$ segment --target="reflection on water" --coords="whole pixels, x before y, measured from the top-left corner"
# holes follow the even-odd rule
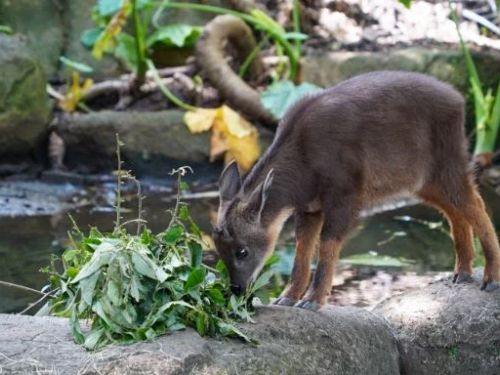
[[[451,240],[446,230],[447,226],[437,225],[444,220],[437,212],[421,205],[417,205],[380,213],[368,218],[364,219],[344,248],[342,256],[376,251],[380,254],[406,258],[414,261],[412,268],[418,272],[451,270],[454,259]],[[39,269],[48,264],[51,253],[60,254],[66,243],[67,231],[71,229],[71,221],[65,213],[51,216],[41,216],[10,218],[0,218],[0,280],[16,283],[39,289],[46,284],[46,275],[39,273]],[[145,217],[150,228],[158,233],[168,224],[168,215],[166,211],[174,202],[165,198],[165,194],[150,193],[144,202]],[[113,228],[114,212],[110,209],[81,208],[71,213],[81,230],[87,230],[91,224],[103,231],[109,231]],[[20,311],[37,297],[16,290],[0,287],[0,312],[11,312]],[[211,216],[216,211],[217,199],[206,199],[190,201],[192,215],[203,230],[209,231],[211,227]],[[500,199],[494,193],[484,192],[489,208],[500,214]],[[284,233],[281,243],[289,243],[294,234],[288,228]],[[124,215],[126,220],[134,218],[135,214],[132,210]],[[135,203],[129,202],[125,207],[134,207]],[[417,222],[407,218],[418,218]]]

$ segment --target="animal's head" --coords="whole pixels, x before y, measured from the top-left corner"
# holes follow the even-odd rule
[[[232,162],[223,171],[219,181],[220,200],[217,225],[213,233],[214,240],[218,253],[228,269],[233,293],[238,294],[243,293],[262,268],[267,257],[272,253],[279,231],[265,218],[263,213],[267,203],[273,178],[273,170],[269,171],[264,181],[257,186],[253,191],[243,192],[242,183],[236,162]]]

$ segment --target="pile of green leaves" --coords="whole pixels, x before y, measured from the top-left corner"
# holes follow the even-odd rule
[[[72,236],[72,246],[64,252],[60,259],[54,259],[48,270],[52,288],[59,290],[51,302],[51,310],[55,315],[69,317],[71,330],[75,341],[91,351],[112,343],[127,343],[150,339],[156,336],[193,326],[200,335],[239,337],[246,341],[252,340],[236,327],[235,321],[251,321],[251,296],[255,294],[265,301],[266,293],[260,290],[269,280],[273,273],[269,269],[259,277],[244,296],[238,297],[229,294],[227,271],[221,261],[214,269],[202,264],[202,250],[204,246],[200,231],[190,216],[187,205],[178,200],[170,224],[164,232],[154,235],[144,227],[139,235],[133,235],[118,227],[112,234],[104,234],[93,228],[87,236],[77,229]],[[88,322],[82,328],[80,320]],[[275,263],[274,257],[268,264]]]

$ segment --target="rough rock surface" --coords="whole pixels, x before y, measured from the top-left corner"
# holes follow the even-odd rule
[[[220,340],[200,338],[194,331],[189,330],[158,338],[152,341],[126,346],[112,346],[95,353],[88,353],[71,341],[67,320],[56,318],[0,315],[0,373],[7,374],[43,373],[48,374],[246,374],[376,374],[387,375],[399,373],[398,355],[395,341],[386,323],[368,311],[352,308],[326,308],[321,314],[299,309],[282,307],[259,308],[255,324],[243,324],[242,329],[260,343],[256,346],[233,340]]]
[[[136,174],[164,174],[173,167],[177,167],[183,162],[192,166],[196,163],[208,161],[210,145],[210,131],[199,134],[191,134],[184,123],[183,118],[184,112],[179,110],[167,110],[154,112],[123,112],[103,111],[89,114],[69,116],[65,117],[58,125],[57,131],[64,141],[66,146],[66,154],[65,163],[69,168],[86,171],[82,168],[87,168],[92,172],[113,169],[116,165],[116,147],[115,134],[118,133],[125,146],[121,149],[127,168],[131,168]],[[261,141],[263,147],[269,144],[272,137],[268,132],[262,132]]]
[[[63,21],[60,13],[61,5],[59,1],[36,0],[2,0],[0,3],[0,24],[10,26],[15,33],[23,33],[27,38],[28,44],[34,55],[41,63],[46,74],[51,75],[56,71],[60,55],[63,49],[64,37]]]
[[[444,46],[437,48],[412,47],[374,52],[350,52],[342,51],[311,54],[305,58],[303,68],[304,80],[325,87],[331,86],[356,75],[376,70],[400,70],[413,71],[431,74],[442,80],[449,82],[464,94],[469,92],[469,82],[464,60],[458,46]],[[500,51],[491,51],[474,52],[473,56],[482,80],[484,87],[497,87],[500,73]]]
[[[45,91],[46,79],[40,64],[33,56],[24,39],[20,35],[12,36],[0,34],[0,65],[1,69],[0,80],[0,157],[4,161],[28,155],[45,132],[49,114],[49,105],[47,95]]]
[[[475,271],[473,283],[454,285],[449,278],[432,283],[421,289],[388,299],[375,307],[373,312],[386,318],[392,326],[398,342],[403,373],[415,375],[422,374],[472,374],[491,375],[500,373],[500,289],[487,293],[478,290],[483,271]]]

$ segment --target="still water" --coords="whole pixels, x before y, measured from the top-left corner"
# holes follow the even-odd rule
[[[451,270],[454,260],[451,240],[447,232],[447,226],[438,212],[421,205],[414,205],[382,212],[366,218],[362,221],[344,248],[342,257],[376,251],[378,254],[404,258],[413,262],[410,268],[420,273],[431,271]],[[47,265],[51,254],[61,254],[67,244],[67,232],[73,227],[68,213],[57,213],[25,216],[0,217],[0,280],[28,286],[40,290],[46,283],[47,275],[39,272],[40,268]],[[111,202],[100,200],[69,211],[81,230],[86,230],[92,226],[98,227],[102,231],[108,231],[112,229],[115,216]],[[172,196],[166,191],[149,191],[144,202],[144,216],[153,231],[161,231],[167,225],[169,218],[167,211],[173,204]],[[192,215],[203,231],[209,232],[217,207],[217,199],[212,198],[188,199]],[[19,312],[38,297],[21,291],[0,286],[0,312]],[[491,190],[486,190],[482,192],[492,213],[498,229],[500,229],[500,198]],[[278,248],[290,247],[293,242],[293,227],[290,222],[285,229]],[[134,196],[130,194],[128,202],[124,206],[131,210],[124,214],[125,220],[136,217]]]

